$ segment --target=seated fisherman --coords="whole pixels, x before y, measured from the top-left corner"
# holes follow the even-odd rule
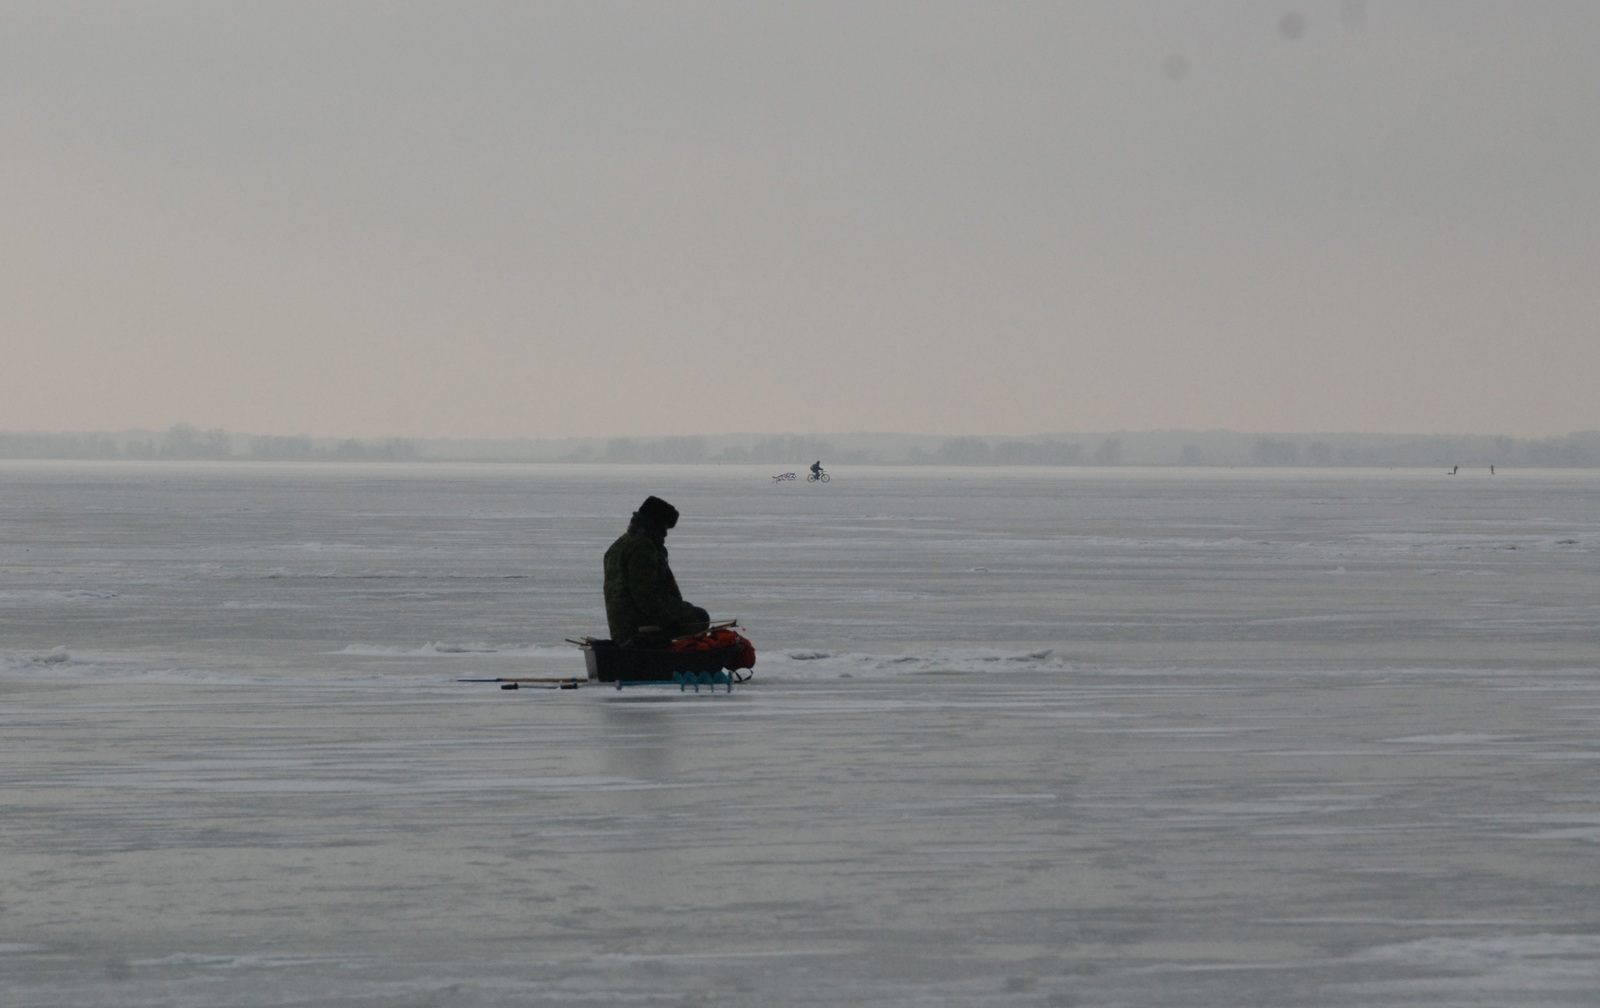
[[[709,627],[709,613],[684,601],[668,562],[668,553],[664,543],[667,531],[676,525],[680,513],[666,501],[650,495],[633,515],[627,531],[613,543],[604,556],[604,595],[609,631],[616,644],[660,644],[669,639],[699,632]]]

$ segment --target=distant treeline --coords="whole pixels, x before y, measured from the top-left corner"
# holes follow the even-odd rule
[[[1388,435],[1266,436],[1204,431],[1185,438],[1183,432],[1152,432],[1103,437],[1088,442],[1053,438],[1029,440],[968,436],[876,447],[861,435],[851,439],[870,443],[841,444],[815,437],[766,437],[749,444],[714,445],[706,438],[615,439],[595,444],[583,444],[559,457],[561,461],[627,463],[763,463],[793,465],[819,459],[834,464],[896,464],[950,466],[1098,466],[1137,465],[1291,467],[1421,467],[1443,466],[1600,467],[1600,432],[1577,433],[1557,438],[1521,440],[1502,436],[1392,436]]]
[[[591,445],[585,442],[561,456],[560,461],[577,462],[633,463],[697,463],[701,462],[794,464],[803,459],[810,461],[825,458],[860,464],[876,461],[860,451],[847,456],[827,441],[805,436],[778,436],[762,438],[749,445],[728,445],[713,449],[707,437],[690,436],[649,439],[618,438]]]
[[[313,439],[307,436],[253,436],[232,434],[223,430],[202,431],[189,424],[178,424],[161,434],[59,433],[0,433],[0,458],[25,459],[182,460],[271,460],[406,461],[420,458],[418,442],[402,439],[356,440]]]
[[[320,439],[307,436],[254,436],[179,424],[164,432],[82,433],[0,433],[0,459],[58,459],[324,461],[493,461],[686,464],[705,463],[773,465],[791,469],[820,459],[827,465],[1043,466],[1462,467],[1600,467],[1600,432],[1583,432],[1545,439],[1518,439],[1504,436],[1300,435],[1261,435],[1222,431],[1129,432],[1111,435],[1051,435],[1031,439],[870,434],[828,435],[742,435],[558,440]]]
[[[1466,467],[1589,468],[1600,467],[1600,432],[1581,432],[1559,437],[1539,439],[1517,439],[1503,436],[1483,437],[1446,436],[1327,439],[1272,437],[1259,438],[1252,446],[1248,465],[1266,466],[1405,467],[1409,466]]]
[[[733,444],[715,447],[704,437],[675,437],[655,439],[611,439],[599,445],[584,444],[561,456],[563,462],[650,463],[800,464],[819,460],[836,464],[1061,465],[1087,464],[1093,457],[1078,444],[1057,441],[1035,442],[1002,441],[992,447],[983,438],[950,438],[934,449],[915,444],[896,449],[843,447],[822,438],[807,436],[775,436],[762,438],[751,444]]]

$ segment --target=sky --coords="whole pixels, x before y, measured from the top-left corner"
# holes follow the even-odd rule
[[[0,2],[0,430],[159,430],[180,422],[245,433],[355,437],[548,437],[864,431],[998,435],[1180,428],[1275,432],[1497,433],[1530,438],[1600,428],[1600,5],[1589,0],[1352,0],[677,2]]]

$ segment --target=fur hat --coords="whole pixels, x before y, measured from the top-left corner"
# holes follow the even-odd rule
[[[667,529],[675,527],[679,517],[679,511],[667,502],[655,496],[648,496],[637,511],[638,518]]]

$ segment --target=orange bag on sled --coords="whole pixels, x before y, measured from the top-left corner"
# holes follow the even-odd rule
[[[753,668],[756,660],[755,649],[749,640],[730,627],[721,627],[694,636],[673,641],[668,647],[672,650],[706,650],[737,649],[737,653],[726,663],[729,670]]]

